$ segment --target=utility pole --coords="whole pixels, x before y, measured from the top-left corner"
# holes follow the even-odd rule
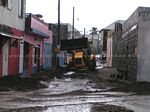
[[[58,0],[58,35],[57,44],[61,43],[59,42],[60,40],[60,0]]]
[[[75,7],[73,5],[73,17],[72,30],[72,39],[74,39],[74,15]]]
[[[84,39],[85,37],[85,33],[86,29],[84,27]]]
[[[58,47],[60,43],[60,0],[58,0],[58,22],[57,33],[56,46],[55,50],[56,54],[55,67],[55,73],[58,66],[59,68],[59,61],[58,50],[59,48]]]

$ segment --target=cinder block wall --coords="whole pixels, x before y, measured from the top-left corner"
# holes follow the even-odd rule
[[[137,55],[136,51],[137,49],[138,33],[138,10],[137,10],[124,22],[123,26],[123,30],[122,35],[119,40],[118,38],[117,53],[117,69],[119,74],[125,79],[133,81],[136,81],[137,67]]]
[[[150,74],[150,67],[149,69],[150,63],[150,22],[150,8],[148,7],[139,7],[126,21],[123,25],[123,32],[120,40],[118,41],[117,46],[117,57],[118,55],[117,61],[117,65],[118,73],[119,73],[126,78],[131,81],[150,81],[150,77],[149,72]]]

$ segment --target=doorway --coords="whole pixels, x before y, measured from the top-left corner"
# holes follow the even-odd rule
[[[3,49],[3,53],[1,54],[3,54],[3,58],[2,62],[3,62],[2,72],[2,76],[7,76],[8,74],[8,61],[9,49],[8,51],[9,47],[9,40],[7,40],[3,46],[2,49]]]
[[[40,46],[36,47],[35,48],[35,56],[34,61],[36,65],[37,63],[37,72],[40,72]]]
[[[30,44],[26,42],[24,42],[24,51],[23,64],[23,75],[27,75],[28,73],[29,63],[28,65],[29,59],[29,52]]]

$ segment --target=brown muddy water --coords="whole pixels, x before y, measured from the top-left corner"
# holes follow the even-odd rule
[[[68,77],[63,79],[59,79],[55,78],[53,81],[47,82],[40,82],[46,85],[48,85],[48,88],[31,91],[25,92],[14,91],[4,92],[0,92],[0,112],[91,112],[91,108],[96,104],[99,103],[104,104],[108,104],[122,106],[135,111],[136,112],[149,112],[150,108],[150,96],[148,95],[136,95],[133,93],[113,92],[104,92],[104,89],[99,89],[93,88],[93,86],[95,84],[89,83],[89,79],[84,78],[84,79],[77,78],[73,79]],[[74,74],[74,72],[69,72],[69,74]]]

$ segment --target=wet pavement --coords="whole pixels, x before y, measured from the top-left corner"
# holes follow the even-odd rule
[[[122,106],[135,111],[136,112],[149,112],[150,108],[150,95],[136,95],[133,93],[113,92],[106,92],[104,91],[110,88],[99,89],[95,88],[94,87],[94,83],[90,83],[89,84],[90,80],[86,78],[73,78],[70,76],[78,74],[72,71],[69,72],[64,74],[65,77],[63,79],[59,79],[55,78],[51,81],[44,81],[40,83],[47,85],[49,87],[47,88],[37,90],[24,92],[14,91],[0,92],[0,112],[52,112],[91,112],[91,108],[96,104],[98,103],[103,104],[108,104]],[[83,74],[84,75],[88,73],[83,71],[81,71],[77,73],[81,75]]]

